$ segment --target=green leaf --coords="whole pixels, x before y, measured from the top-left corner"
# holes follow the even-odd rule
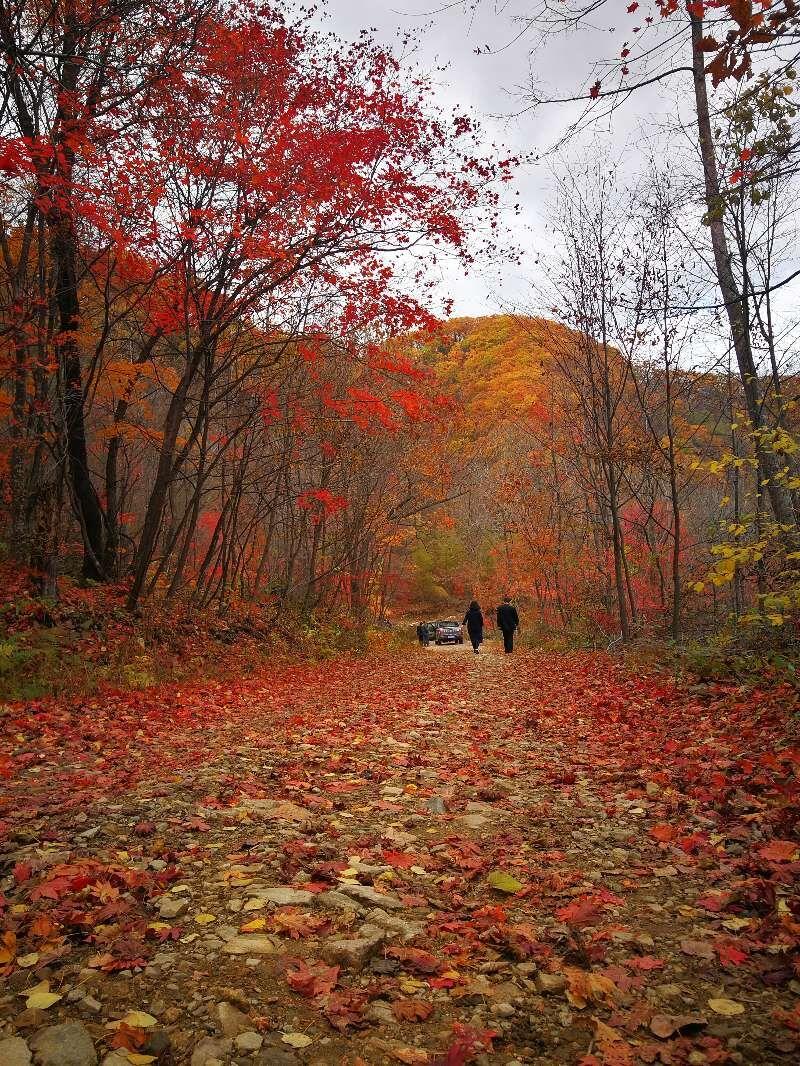
[[[507,872],[501,871],[494,871],[488,875],[488,883],[497,891],[512,894],[516,893],[524,887],[522,883],[517,880]]]

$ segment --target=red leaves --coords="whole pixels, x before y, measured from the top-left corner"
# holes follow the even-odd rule
[[[589,97],[592,99],[596,99],[599,97],[601,88],[601,83],[598,79],[590,88],[589,93]]]
[[[758,852],[760,857],[771,862],[787,862],[794,861],[800,854],[800,843],[786,840],[777,840],[760,848]]]
[[[439,973],[443,967],[441,962],[430,953],[420,949],[394,946],[387,949],[386,955],[399,960],[405,969],[423,974],[430,975]]]
[[[416,1022],[428,1020],[433,1011],[433,1004],[428,1002],[416,999],[401,999],[392,1003],[392,1012],[397,1020],[401,1022],[406,1021]]]
[[[336,494],[326,489],[314,489],[303,492],[297,498],[297,504],[300,509],[309,513],[313,522],[317,523],[345,509],[348,505],[345,497]]]
[[[561,921],[579,928],[596,923],[602,915],[604,908],[603,904],[589,895],[576,900],[566,906],[556,910],[556,915]]]
[[[409,853],[399,851],[387,850],[383,850],[382,855],[384,860],[387,864],[399,869],[407,869],[414,865],[418,865],[418,861],[417,857]]]
[[[314,962],[310,966],[302,959],[286,959],[288,966],[293,967],[287,971],[286,980],[291,988],[305,997],[312,998],[330,993],[336,986],[340,970],[339,966],[329,966],[320,961]]]
[[[359,1027],[366,1024],[363,1014],[365,1008],[369,1002],[369,993],[356,990],[346,990],[344,991],[334,991],[325,996],[322,1011],[331,1026],[340,1032],[344,1032],[349,1027]]]
[[[748,960],[748,954],[732,941],[728,940],[720,940],[715,942],[714,947],[719,959],[720,964],[725,968],[729,968],[742,965]]]
[[[649,832],[651,837],[656,840],[663,843],[674,841],[680,834],[678,829],[671,825],[660,823],[650,828]]]
[[[30,879],[32,875],[33,868],[31,863],[27,862],[17,862],[14,866],[12,872],[14,880],[18,885]]]
[[[626,966],[630,968],[646,972],[662,969],[666,966],[665,960],[649,956],[636,956],[626,960],[622,965]]]
[[[431,1061],[431,1066],[463,1066],[474,1061],[480,1054],[492,1051],[492,1041],[499,1034],[495,1031],[486,1029],[480,1030],[457,1022],[453,1024],[454,1038],[444,1055],[434,1057]]]
[[[599,892],[579,897],[570,904],[557,910],[556,915],[562,921],[577,928],[595,924],[601,917],[607,905],[612,904],[618,904],[623,902],[611,892]]]
[[[328,919],[292,908],[283,908],[276,911],[272,916],[269,923],[271,929],[278,934],[287,936],[294,940],[317,935],[331,925]]]

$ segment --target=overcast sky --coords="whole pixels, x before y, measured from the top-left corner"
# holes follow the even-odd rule
[[[600,26],[594,31],[551,42],[531,55],[534,38],[513,39],[520,29],[513,17],[535,6],[531,0],[485,0],[471,17],[462,6],[423,0],[328,0],[326,24],[342,37],[353,40],[363,28],[372,29],[379,42],[390,45],[403,33],[416,29],[421,35],[416,61],[427,72],[445,64],[446,72],[439,77],[443,105],[472,109],[481,119],[487,142],[501,142],[517,153],[546,153],[579,112],[573,104],[540,108],[535,115],[514,116],[524,107],[523,94],[533,75],[539,85],[552,90],[579,90],[593,81],[591,57],[618,52],[625,27]],[[526,251],[526,270],[510,264],[464,276],[462,268],[449,270],[443,280],[444,289],[455,299],[454,314],[472,315],[494,313],[504,305],[528,304],[534,254],[553,244],[545,229],[546,204],[551,194],[552,162],[527,165],[518,174],[516,186],[521,192],[522,214],[517,220],[507,215],[515,240]],[[659,104],[654,96],[649,100],[641,98],[614,119],[614,149],[622,158],[627,139],[635,133],[644,111]],[[611,130],[601,124],[583,137],[583,147],[608,146]],[[475,55],[476,47],[491,46],[491,54]]]

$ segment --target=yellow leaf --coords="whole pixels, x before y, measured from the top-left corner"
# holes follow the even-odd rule
[[[156,1056],[129,1051],[127,1051],[127,1060],[134,1066],[145,1066],[156,1061]]]
[[[34,952],[22,956],[18,956],[16,962],[19,967],[24,968],[29,968],[35,965],[39,959],[39,952]]]
[[[489,875],[487,880],[491,887],[498,891],[510,894],[513,894],[523,889],[524,885],[508,873],[503,871],[493,871]]]
[[[708,1005],[711,1010],[718,1014],[728,1017],[739,1015],[745,1012],[745,1006],[741,1003],[725,998],[713,998],[708,1000]]]
[[[27,997],[25,1006],[29,1009],[40,1009],[45,1010],[52,1006],[63,998],[61,994],[54,993],[47,991],[34,992]]]
[[[144,1028],[148,1028],[157,1024],[157,1019],[151,1015],[142,1011],[134,1010],[125,1015],[121,1021],[129,1027]]]
[[[202,925],[208,924],[212,923],[216,921],[216,916],[212,914],[208,913],[200,913],[195,916],[195,922]]]
[[[739,931],[751,925],[751,919],[735,917],[731,917],[722,921],[721,924],[727,929],[731,931]]]
[[[313,1042],[312,1038],[302,1033],[294,1032],[282,1034],[281,1041],[295,1048],[303,1048],[308,1046]]]
[[[240,927],[240,931],[245,933],[250,932],[254,932],[265,929],[267,924],[265,918],[260,917],[244,924]]]

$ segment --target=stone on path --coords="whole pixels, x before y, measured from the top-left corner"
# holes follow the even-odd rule
[[[361,970],[380,945],[386,938],[386,932],[377,926],[365,925],[359,930],[360,936],[352,939],[340,939],[327,941],[323,947],[321,954],[323,959],[331,965],[340,965],[355,971]]]
[[[247,798],[242,801],[238,809],[270,819],[298,822],[303,822],[312,817],[310,811],[298,805],[286,800],[260,800]]]
[[[217,1007],[216,1014],[224,1037],[235,1037],[244,1032],[253,1028],[252,1023],[247,1015],[228,1002],[221,1002]]]
[[[469,829],[479,829],[489,824],[490,819],[482,814],[476,813],[459,816],[458,821]]]
[[[159,906],[159,916],[164,919],[174,919],[184,914],[189,908],[190,900],[186,898],[177,898],[168,896],[162,900]]]
[[[350,885],[340,885],[340,891],[345,894],[366,905],[376,906],[385,909],[404,909],[404,904],[396,897],[383,894],[371,887],[358,884]]]
[[[98,1059],[91,1036],[84,1026],[79,1023],[64,1023],[50,1026],[38,1031],[30,1040],[30,1046],[33,1051],[35,1066],[96,1066]]]
[[[228,1038],[223,1039],[208,1037],[203,1037],[195,1047],[192,1054],[190,1066],[214,1066],[214,1060],[223,1061],[233,1048],[233,1041]]]
[[[270,937],[264,935],[250,934],[242,934],[236,936],[223,945],[222,951],[227,954],[234,955],[247,955],[270,954],[275,953],[275,945]]]
[[[3,1066],[31,1066],[32,1060],[31,1053],[26,1042],[22,1038],[16,1037],[12,1037],[5,1039],[0,1039],[0,1063]]]
[[[255,888],[246,892],[248,897],[260,899],[278,906],[301,905],[311,904],[314,900],[315,894],[306,890],[299,890],[286,887],[272,887],[270,888]]]
[[[251,1053],[257,1051],[262,1047],[263,1041],[263,1037],[258,1033],[252,1030],[239,1034],[234,1040],[237,1050],[244,1053]]]

